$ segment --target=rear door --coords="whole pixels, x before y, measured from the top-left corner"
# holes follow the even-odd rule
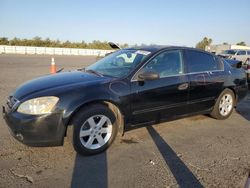
[[[190,49],[184,51],[184,59],[187,66],[188,78],[190,83],[189,88],[188,107],[191,113],[205,111],[212,108],[215,102],[216,98],[222,90],[224,81],[224,69],[223,64],[220,59],[213,55],[205,52],[194,50],[188,50]]]

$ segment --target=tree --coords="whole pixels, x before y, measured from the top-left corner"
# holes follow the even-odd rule
[[[211,45],[212,41],[212,39],[210,38],[204,37],[202,41],[201,41],[196,44],[196,48],[202,49],[205,50],[205,47]]]
[[[11,41],[10,39],[10,45],[17,45],[21,46],[22,44],[20,39],[15,37],[15,39],[14,37]]]
[[[240,42],[235,45],[247,46],[245,45],[247,44],[243,41]]]
[[[80,45],[81,48],[86,48],[87,46],[87,44],[83,39]]]
[[[50,46],[51,44],[51,40],[48,38],[46,38],[44,42],[43,42],[45,46]]]
[[[21,46],[29,46],[48,47],[56,47],[75,48],[95,49],[104,49],[108,50],[112,49],[108,43],[107,41],[103,41],[95,40],[89,43],[87,43],[83,40],[80,42],[72,42],[68,41],[68,40],[63,42],[57,39],[58,40],[52,40],[49,38],[44,39],[38,36],[31,39],[22,39],[16,38],[16,37],[10,40],[7,39],[9,38],[4,37],[0,37],[0,45],[4,45]],[[129,45],[125,44],[119,46],[127,47]]]
[[[228,45],[228,43],[227,42],[223,42],[223,45]]]
[[[8,45],[9,43],[8,38],[4,37],[1,37],[0,40],[0,45]]]
[[[62,46],[66,48],[72,47],[70,46],[72,45],[69,40],[67,40],[67,41],[62,43]]]

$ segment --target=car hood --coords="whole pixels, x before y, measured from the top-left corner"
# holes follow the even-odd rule
[[[27,82],[18,87],[12,94],[12,96],[13,96],[19,100],[33,93],[48,89],[64,86],[77,83],[86,83],[100,81],[107,79],[112,79],[109,77],[103,77],[95,75],[90,73],[79,71],[74,71],[70,72],[66,72],[49,75],[41,77],[38,78]]]

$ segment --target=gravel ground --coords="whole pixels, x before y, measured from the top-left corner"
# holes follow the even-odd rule
[[[221,122],[206,116],[197,116],[132,130],[126,133],[124,137],[117,139],[108,151],[95,156],[81,157],[74,152],[70,144],[66,140],[63,147],[32,148],[23,145],[12,138],[2,117],[0,117],[0,187],[115,187],[202,187],[242,187],[249,171],[250,166],[250,93],[247,98],[241,102],[230,118]],[[13,89],[25,81],[49,73],[50,56],[0,55],[0,104],[5,104],[6,98]],[[54,56],[57,66],[66,70],[71,70],[85,66],[95,61],[95,57]]]

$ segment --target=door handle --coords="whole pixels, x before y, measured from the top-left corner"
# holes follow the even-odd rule
[[[178,90],[186,90],[189,86],[189,84],[188,83],[184,83],[178,86]]]

